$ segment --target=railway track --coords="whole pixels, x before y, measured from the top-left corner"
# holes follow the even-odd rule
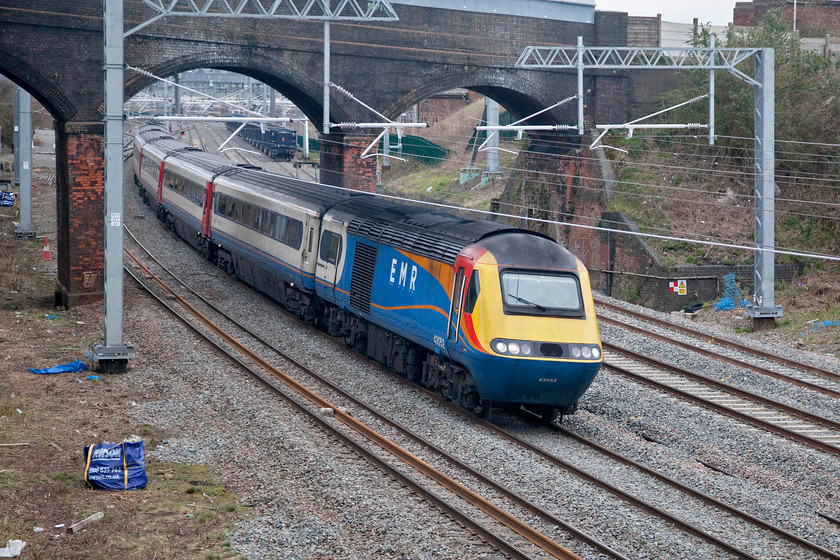
[[[813,390],[835,397],[840,399],[840,391],[820,385],[812,380],[802,378],[801,373],[840,383],[840,374],[824,368],[806,364],[775,354],[759,350],[738,342],[710,335],[698,330],[631,310],[596,298],[596,306],[619,315],[628,316],[637,320],[686,335],[694,339],[695,343],[690,343],[657,333],[648,328],[638,327],[623,321],[606,317],[599,312],[599,320],[609,324],[613,324],[677,346],[707,355],[714,355],[715,359]],[[766,360],[789,368],[801,374],[798,376],[781,373],[740,359],[722,355],[717,352],[712,353],[702,346],[702,343],[724,347],[752,357]]]
[[[754,393],[643,355],[630,349],[604,343],[606,366],[613,371],[636,381],[782,436],[840,457],[840,422],[835,421]],[[835,398],[840,398],[840,391],[791,374],[783,373],[714,351],[698,343],[689,343],[652,330],[600,315],[599,321],[683,348],[709,358]],[[709,336],[696,330],[609,304],[599,303],[611,311],[698,338],[704,337],[704,341],[764,359],[770,360],[799,372],[832,380],[840,377],[832,371],[801,364],[786,358],[759,351],[738,343]]]
[[[156,288],[149,285],[127,267],[130,274],[150,293],[163,292],[155,297],[181,320],[266,384],[265,378],[256,370],[266,371],[313,405],[314,409],[284,395],[283,399],[295,401],[295,406],[317,420],[320,425],[383,470],[486,539],[500,550],[516,558],[533,558],[527,550],[536,547],[541,554],[563,559],[580,559],[577,555],[559,544],[516,516],[509,513],[503,508],[466,487],[359,420],[339,406],[333,404],[278,368],[216,324],[158,277],[135,255],[126,249],[129,258],[134,261],[144,277],[152,280]],[[493,491],[530,515],[536,516],[554,528],[559,528],[611,558],[624,559],[622,555],[473,469],[407,429],[388,419],[333,385],[313,371],[257,336],[239,323],[235,326],[246,333],[260,344],[337,393],[357,407],[372,415],[469,475],[492,487]],[[328,415],[388,453],[387,459],[371,451],[322,417],[326,410]],[[435,483],[432,490],[394,465],[396,458]],[[514,533],[526,541],[525,545],[512,543],[510,536],[504,533]],[[479,515],[463,513],[466,504],[478,511]],[[203,305],[213,307],[207,300],[191,292]],[[235,353],[223,348],[223,345],[235,349]],[[235,355],[244,356],[249,364]],[[202,325],[195,325],[197,319]],[[225,316],[224,320],[233,321]]]
[[[310,169],[303,166],[295,167],[294,163],[277,161],[269,158],[246,144],[247,148],[227,149],[222,153],[236,164],[254,165],[262,168],[269,172],[302,179],[308,181],[317,181],[317,175]],[[206,152],[210,149],[214,149],[227,139],[230,133],[224,126],[218,123],[211,123],[203,125],[193,126],[189,129],[189,144]]]
[[[502,431],[488,423],[486,427],[544,459],[631,504],[678,527],[682,530],[706,541],[739,558],[757,558],[756,556],[729,544],[717,537],[682,521],[678,518],[603,481],[589,475],[585,471],[555,457],[543,450],[514,435]],[[768,531],[789,542],[817,553],[826,558],[840,559],[838,555],[811,542],[761,520],[711,497],[672,480],[633,461],[602,448],[599,452],[609,455],[613,459],[636,468],[657,479],[662,480],[695,498],[710,504],[726,513],[740,518],[762,530]],[[518,496],[503,487],[496,485],[488,478],[453,458],[446,459],[483,484],[492,486],[494,491],[523,508],[531,515],[537,516],[545,522],[569,532],[577,539],[586,542],[602,553],[614,558],[625,558],[620,553],[580,532],[539,507]],[[398,429],[403,435],[442,456],[448,455],[404,428],[395,426],[393,422],[380,416],[380,421]],[[370,414],[377,414],[362,403],[322,378],[318,381],[348,400],[356,410],[363,408]],[[582,441],[583,439],[564,430],[564,434]],[[332,339],[313,329],[327,340]],[[456,406],[452,408],[462,414]],[[587,445],[598,447],[591,442]]]
[[[627,349],[604,343],[605,355],[604,365],[610,370],[633,380],[743,421],[760,428],[840,457],[840,423],[820,416],[705,377],[692,372],[642,355]]]
[[[697,499],[728,515],[736,517],[752,525],[757,529],[770,532],[795,545],[835,560],[840,560],[840,554],[818,545],[805,538],[759,518],[742,509],[731,505],[708,494],[684,484],[641,463],[605,447],[560,425],[555,424],[551,427],[566,436],[617,462],[635,469],[680,491],[688,497]],[[626,493],[604,481],[589,475],[586,471],[558,458],[549,452],[525,439],[499,427],[488,420],[476,418],[476,421],[505,439],[530,451],[536,455],[597,485],[653,514],[658,516],[671,523],[714,544],[721,545],[720,541],[710,537],[706,533],[655,507]],[[438,400],[455,412],[464,414],[460,407],[446,401],[434,392],[422,389],[430,397]],[[742,551],[732,547],[727,550],[738,557],[751,558],[749,554],[741,555]],[[826,518],[824,514],[817,512],[818,516]],[[534,422],[542,423],[541,419]]]

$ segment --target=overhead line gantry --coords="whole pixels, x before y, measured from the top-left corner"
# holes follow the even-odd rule
[[[714,71],[719,70],[727,71],[753,88],[754,94],[755,252],[755,294],[753,304],[746,308],[747,315],[752,317],[757,330],[773,325],[775,317],[782,317],[782,308],[774,304],[775,265],[774,260],[775,239],[774,228],[775,204],[775,121],[774,116],[775,94],[775,51],[771,48],[715,48],[713,42],[710,48],[585,47],[582,38],[578,37],[577,46],[528,46],[521,54],[515,67],[529,69],[572,69],[578,72],[578,133],[584,134],[583,70],[706,70],[710,72],[709,111],[709,143],[714,144]],[[755,63],[754,77],[750,77],[737,67],[751,58]],[[632,122],[621,125],[607,125],[611,128],[634,129]]]

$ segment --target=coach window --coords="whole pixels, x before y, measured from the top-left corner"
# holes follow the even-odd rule
[[[287,221],[286,244],[296,249],[300,249],[302,243],[303,233],[303,223],[298,220],[289,218]]]
[[[282,214],[277,214],[277,221],[274,225],[274,233],[271,237],[282,243],[286,243],[286,222],[289,220]]]
[[[273,231],[274,226],[276,217],[275,213],[265,210],[261,210],[261,215],[260,230],[263,234],[268,235]]]
[[[341,246],[341,237],[333,232],[325,232],[321,240],[319,252],[321,260],[331,264],[336,264],[340,258]]]
[[[254,223],[253,224],[254,218],[254,206],[251,204],[243,204],[243,216],[242,223],[248,227],[253,227]]]

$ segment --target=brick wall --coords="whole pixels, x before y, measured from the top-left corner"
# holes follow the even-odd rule
[[[104,125],[100,123],[76,123],[57,126],[56,165],[57,193],[58,259],[58,287],[62,295],[61,303],[67,308],[101,299],[104,293],[104,182],[102,170],[104,166]]]
[[[818,0],[797,2],[796,17],[798,30],[810,28],[823,32],[840,33],[840,3],[829,0]],[[778,0],[755,0],[751,2],[736,2],[734,10],[733,22],[737,26],[756,26],[760,25],[764,16],[769,10],[781,7],[784,11],[786,21],[792,26],[794,1]]]
[[[321,144],[321,182],[330,185],[368,192],[375,192],[376,186],[376,157],[361,159],[362,154],[376,137],[375,135],[352,135],[332,134],[327,137],[322,137]],[[375,153],[375,146],[370,153]]]
[[[452,93],[444,93],[421,101],[418,108],[419,122],[425,122],[432,126],[440,120],[443,120],[471,103],[476,101],[481,98],[480,94],[467,90],[458,90]]]
[[[636,47],[656,47],[660,46],[661,30],[661,15],[654,17],[628,17],[628,27],[627,46]]]

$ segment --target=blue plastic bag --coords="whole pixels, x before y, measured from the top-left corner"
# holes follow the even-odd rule
[[[92,488],[110,490],[132,490],[144,488],[148,481],[145,469],[145,457],[143,441],[125,441],[118,443],[101,443],[84,447],[85,462],[84,481]]]
[[[71,363],[55,366],[51,368],[39,369],[29,368],[29,371],[36,374],[52,374],[68,372],[78,372],[87,370],[88,366],[80,360]]]

